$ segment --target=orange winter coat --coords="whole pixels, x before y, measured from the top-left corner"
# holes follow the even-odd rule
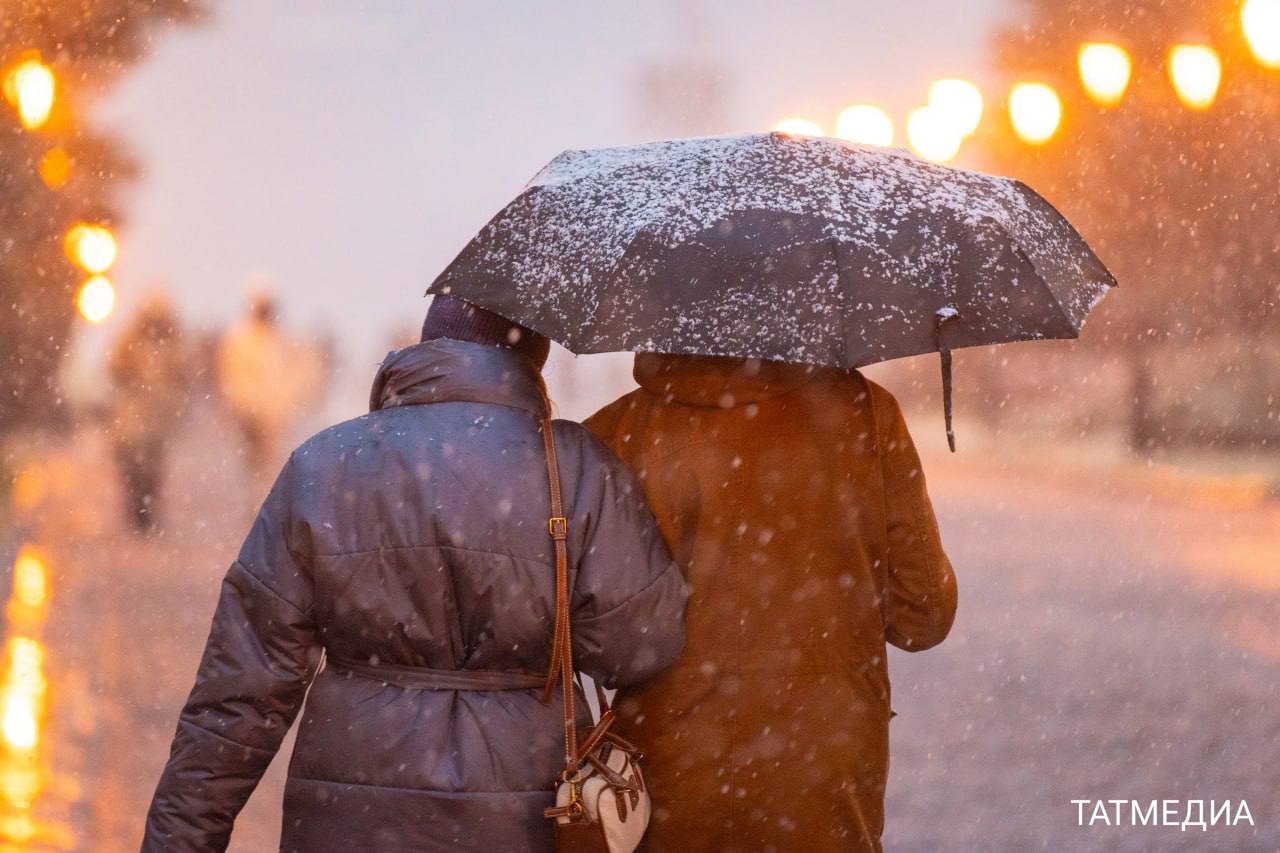
[[[656,811],[647,842],[648,850],[879,850],[882,830],[890,711],[886,642],[913,652],[938,644],[950,630],[957,600],[954,573],[941,545],[918,456],[894,397],[856,372],[714,358],[639,355],[635,375],[641,387],[597,413],[586,424],[639,475],[662,531],[691,585],[685,656],[671,671],[619,697],[627,731],[645,751]]]

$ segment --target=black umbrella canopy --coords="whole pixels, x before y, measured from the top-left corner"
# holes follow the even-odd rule
[[[1034,191],[1017,181],[943,167],[894,151],[779,133],[676,141],[560,154],[484,228],[428,289],[433,293],[451,293],[519,321],[576,352],[643,351],[749,357],[846,367],[939,350],[939,311],[945,316],[943,344],[948,348],[1077,336],[1087,313],[1116,281],[1070,224]]]
[[[638,351],[748,357],[849,368],[937,350],[942,352],[948,404],[950,349],[1025,340],[1077,337],[1086,315],[1116,281],[1071,225],[1039,195],[1018,181],[944,167],[898,152],[834,140],[773,134],[671,141],[621,148],[562,152],[467,245],[430,287],[429,293],[450,293],[512,318],[577,352]]]

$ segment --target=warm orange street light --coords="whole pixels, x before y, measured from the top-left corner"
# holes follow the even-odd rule
[[[118,252],[117,242],[110,229],[103,226],[81,223],[74,226],[68,231],[64,243],[64,248],[69,259],[91,274],[99,274],[108,270],[115,262]]]
[[[70,158],[66,151],[60,147],[55,147],[48,150],[42,157],[37,166],[37,170],[43,182],[51,189],[57,189],[65,185],[70,176],[72,166]]]
[[[931,107],[927,106],[918,108],[909,114],[906,127],[908,139],[913,149],[922,157],[931,161],[944,163],[954,158],[958,152],[964,137],[959,128],[950,117]]]
[[[1103,106],[1114,106],[1122,100],[1129,84],[1132,70],[1131,58],[1126,50],[1118,45],[1106,43],[1086,43],[1079,49],[1078,66],[1080,77],[1086,91],[1093,100]]]
[[[1173,47],[1169,52],[1168,67],[1169,76],[1178,96],[1185,106],[1194,110],[1206,110],[1214,103],[1221,79],[1221,62],[1215,50],[1207,45],[1181,44]]]
[[[954,127],[961,137],[966,137],[974,133],[979,125],[984,108],[984,100],[981,92],[975,84],[963,79],[950,78],[936,81],[930,86],[928,98],[928,107]]]
[[[40,608],[46,603],[48,595],[48,574],[45,562],[41,554],[28,546],[21,549],[13,564],[12,600],[25,607],[32,608]]]
[[[39,641],[26,637],[13,637],[8,641],[4,672],[0,679],[0,734],[8,748],[25,752],[33,751],[38,743],[47,685],[44,674],[44,647]]]
[[[5,98],[17,109],[22,124],[29,130],[36,130],[46,122],[52,109],[56,89],[55,78],[51,69],[37,58],[31,57],[20,62],[9,70],[4,79]]]
[[[111,313],[115,305],[115,288],[107,277],[102,275],[95,275],[84,282],[77,294],[76,301],[76,306],[80,314],[88,321],[95,324],[103,322]]]
[[[32,817],[31,811],[45,784],[46,771],[38,755],[46,709],[48,685],[45,669],[46,649],[38,638],[46,619],[49,594],[48,571],[43,553],[31,545],[23,545],[13,563],[11,592],[5,611],[8,636],[0,662],[0,839],[22,847],[36,837],[41,828]]]
[[[25,467],[18,471],[12,482],[10,498],[12,505],[21,510],[27,511],[36,508],[47,494],[47,478],[40,466],[33,464]]]
[[[811,120],[795,117],[790,117],[779,121],[772,130],[790,135],[819,136],[824,136],[825,134],[821,126]]]
[[[894,126],[892,120],[884,110],[876,106],[864,104],[858,104],[844,109],[837,118],[835,136],[856,143],[883,147],[892,145],[894,137]]]
[[[1241,10],[1241,21],[1247,40],[1256,59],[1263,65],[1270,68],[1280,68],[1280,0],[1246,0]]]
[[[1013,87],[1009,96],[1009,113],[1014,130],[1023,141],[1037,145],[1046,143],[1056,132],[1060,124],[1062,112],[1061,100],[1054,89],[1046,84],[1035,82],[1020,82]]]
[[[48,570],[43,554],[28,545],[22,547],[14,561],[12,571],[12,589],[5,613],[9,632],[30,633],[39,629],[46,619],[49,594]]]

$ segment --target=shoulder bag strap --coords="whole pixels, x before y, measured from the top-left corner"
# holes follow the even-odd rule
[[[567,540],[569,524],[563,508],[560,478],[551,418],[544,418],[542,424],[548,474],[551,516],[546,525],[554,544],[556,571],[555,622],[550,663],[542,699],[544,703],[549,701],[557,680],[561,680],[563,693],[566,771],[571,774],[576,773],[580,763],[577,740],[570,617]]]

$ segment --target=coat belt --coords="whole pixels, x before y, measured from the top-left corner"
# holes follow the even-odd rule
[[[446,670],[391,664],[373,664],[332,658],[328,658],[326,666],[341,674],[369,679],[410,689],[483,691],[524,690],[543,687],[547,676],[524,672],[480,670]]]

